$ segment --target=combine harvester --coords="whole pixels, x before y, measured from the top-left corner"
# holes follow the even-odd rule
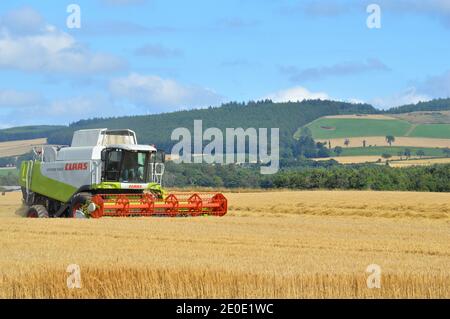
[[[136,134],[130,130],[91,129],[75,131],[71,147],[47,145],[34,147],[35,159],[31,161],[24,161],[21,166],[20,179],[24,202],[28,207],[26,216],[36,218],[60,217],[83,218],[99,218],[105,216],[127,217],[132,216],[200,216],[205,215],[222,216],[227,213],[227,199],[220,193],[167,194],[161,186],[164,169],[165,155],[152,146],[137,144]]]

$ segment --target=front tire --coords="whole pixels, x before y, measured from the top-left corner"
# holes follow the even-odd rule
[[[68,215],[67,217],[72,218],[85,218],[80,215],[80,212],[83,206],[87,205],[91,202],[92,196],[92,194],[88,193],[81,193],[77,194],[73,197],[69,208]]]
[[[49,218],[49,214],[46,208],[42,205],[32,205],[28,210],[26,216],[29,218]]]

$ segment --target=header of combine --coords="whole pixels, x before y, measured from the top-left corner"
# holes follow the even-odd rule
[[[35,160],[22,162],[20,180],[25,204],[29,206],[27,217],[92,217],[96,218],[104,216],[191,216],[208,215],[223,216],[227,210],[227,199],[221,194],[168,194],[161,188],[164,171],[165,155],[153,146],[137,144],[136,134],[130,130],[89,129],[74,132],[71,147],[58,145],[45,145],[34,148]]]

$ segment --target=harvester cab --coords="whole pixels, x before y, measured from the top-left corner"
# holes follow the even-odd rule
[[[163,190],[162,185],[165,168],[165,154],[152,145],[138,145],[135,132],[128,130],[89,129],[74,132],[71,146],[49,145],[34,147],[35,159],[22,163],[20,178],[24,202],[29,207],[27,217],[89,217],[98,218],[104,216],[189,216],[210,215],[223,216],[227,209],[227,202],[223,194],[168,194]]]

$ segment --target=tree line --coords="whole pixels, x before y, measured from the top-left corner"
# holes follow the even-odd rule
[[[165,178],[165,186],[172,187],[190,187],[197,186],[218,188],[222,187],[231,188],[263,188],[267,189],[278,188],[288,188],[302,190],[326,189],[363,190],[427,191],[432,192],[450,192],[450,164],[440,164],[432,166],[414,166],[402,168],[394,168],[384,165],[369,165],[365,164],[341,166],[334,161],[329,161],[310,163],[296,161],[297,165],[284,163],[284,168],[279,173],[267,176],[259,174],[258,168],[254,166],[248,167],[242,167],[234,165],[179,164],[168,163]]]
[[[301,190],[326,189],[361,190],[423,191],[436,192],[450,192],[450,164],[439,164],[431,166],[414,166],[402,168],[394,168],[384,165],[369,165],[365,164],[351,165],[341,165],[332,160],[322,162],[283,160],[281,163],[282,167],[281,171],[273,175],[261,175],[258,164],[241,166],[232,164],[228,165],[194,164],[175,164],[171,162],[166,163],[166,171],[164,179],[164,187],[182,187],[189,188],[193,187],[230,188],[259,188],[268,189],[287,188]],[[0,185],[9,186],[18,184],[18,174],[11,172],[0,177]]]

